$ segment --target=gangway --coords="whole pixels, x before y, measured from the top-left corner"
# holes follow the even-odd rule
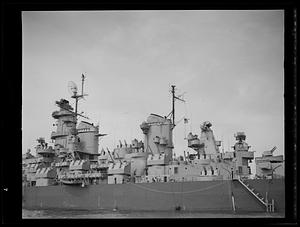
[[[237,180],[239,181],[241,185],[245,187],[251,194],[252,195],[263,205],[266,207],[266,211],[269,212],[274,212],[275,208],[274,203],[274,199],[270,200],[272,201],[270,203],[267,198],[265,198],[262,196],[257,192],[255,192],[255,189],[251,188],[249,184],[245,183],[244,183],[242,179],[238,178]]]

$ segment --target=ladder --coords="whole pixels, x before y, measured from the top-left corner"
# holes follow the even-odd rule
[[[266,207],[266,211],[269,212],[273,212],[275,211],[274,200],[275,199],[270,200],[272,201],[270,202],[262,196],[257,192],[256,193],[255,189],[251,188],[249,184],[245,183],[239,178],[237,180],[239,181],[241,185],[242,185],[257,199],[260,203]]]

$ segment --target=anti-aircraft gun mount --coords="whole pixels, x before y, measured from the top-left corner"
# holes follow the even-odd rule
[[[188,141],[188,147],[193,149],[198,152],[200,149],[200,148],[204,147],[204,143],[200,143],[200,141],[198,137],[199,136],[195,134],[194,136],[191,132],[190,132],[187,137]]]
[[[247,146],[249,145],[244,141],[246,140],[246,136],[244,132],[238,132],[233,136],[235,137],[237,142],[236,143],[232,148],[235,150],[233,151],[247,151],[249,150],[251,146]]]
[[[36,149],[36,153],[41,156],[47,158],[53,158],[55,154],[55,152],[53,148],[51,147],[53,146],[48,146],[48,143],[46,143],[44,138],[43,137],[39,137],[37,140],[38,144],[35,148]]]
[[[188,147],[191,148],[197,152],[198,160],[200,157],[200,155],[206,156],[208,154],[212,155],[211,154],[215,155],[219,153],[219,146],[221,146],[221,141],[216,141],[214,137],[213,132],[211,129],[212,124],[208,121],[205,121],[204,123],[200,125],[201,133],[200,139],[199,137],[198,139],[198,135],[194,135],[190,132],[187,137],[188,143]]]
[[[206,131],[209,130],[212,125],[211,122],[207,121],[205,121],[200,127],[202,131]]]
[[[275,145],[271,150],[263,151],[263,152],[261,157],[257,157],[255,158],[256,170],[256,178],[263,179],[283,178],[284,176],[284,160],[283,155],[275,155],[274,157],[273,153],[277,148]]]
[[[245,141],[246,140],[246,136],[244,132],[238,132],[233,136],[235,137],[237,142],[236,142],[234,146],[232,146],[233,150],[233,154],[235,158],[235,164],[237,175],[242,176],[247,176],[251,174],[251,170],[249,166],[248,167],[248,162],[252,162],[252,161],[254,158],[254,151],[249,151],[250,147]]]

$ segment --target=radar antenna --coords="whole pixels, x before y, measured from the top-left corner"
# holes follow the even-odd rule
[[[85,98],[83,97],[88,95],[87,94],[83,94],[83,89],[84,81],[85,77],[83,73],[82,76],[82,88],[81,95],[78,95],[78,88],[76,84],[72,81],[69,81],[68,84],[68,88],[71,95],[73,95],[70,97],[75,99],[75,113],[76,123],[77,121],[77,117],[78,115],[82,116],[82,115],[77,113],[78,104],[78,100],[82,98]]]
[[[68,88],[69,92],[72,96],[76,96],[78,90],[77,86],[73,81],[69,81],[68,84]]]

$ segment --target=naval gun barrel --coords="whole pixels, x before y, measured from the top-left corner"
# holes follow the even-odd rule
[[[278,148],[275,146],[269,151],[272,153]]]
[[[111,159],[115,165],[115,162],[110,153],[109,149],[107,147],[107,150],[111,158]]]
[[[122,165],[122,162],[118,153],[115,154],[117,155],[120,162]]]
[[[123,146],[121,140],[119,140],[120,146],[120,148]]]

